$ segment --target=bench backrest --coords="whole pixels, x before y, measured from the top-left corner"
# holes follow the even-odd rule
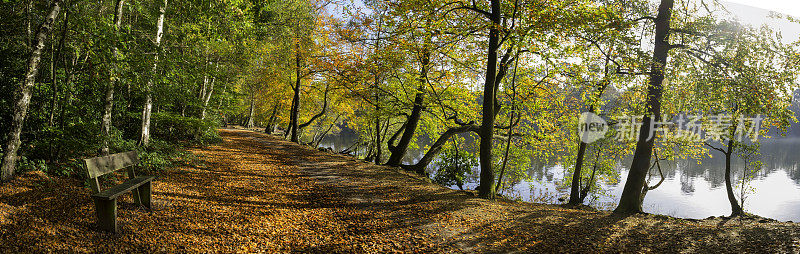
[[[130,151],[128,152],[117,153],[111,155],[84,159],[88,177],[90,181],[92,189],[96,192],[100,192],[98,177],[115,171],[121,169],[128,168],[128,178],[134,178],[135,174],[131,166],[137,165],[139,162],[137,151]]]

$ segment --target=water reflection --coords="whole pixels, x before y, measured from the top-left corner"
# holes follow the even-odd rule
[[[665,180],[660,187],[649,192],[643,204],[645,212],[697,219],[730,214],[730,205],[726,197],[724,182],[724,155],[714,151],[711,158],[706,158],[701,161],[684,160],[662,164]],[[761,146],[761,160],[765,165],[749,184],[755,191],[745,196],[745,211],[751,213],[784,221],[800,221],[800,171],[796,154],[800,149],[800,137],[764,140]],[[504,191],[503,195],[531,202],[560,203],[558,199],[569,195],[565,185],[564,169],[560,164],[550,165],[534,163],[528,171],[529,179],[517,183],[511,188]],[[600,209],[613,209],[622,191],[630,160],[623,160],[618,173],[618,179],[611,179],[617,183],[603,184],[603,193],[587,198],[589,204]],[[356,134],[345,132],[340,134],[327,136],[320,146],[330,147],[337,151],[350,147],[356,140]],[[403,163],[410,164],[415,162],[424,155],[422,149],[412,149],[406,156]],[[744,164],[741,159],[733,159],[732,167],[735,181],[741,178]],[[474,181],[465,184],[465,188],[474,189],[478,184]],[[421,138],[421,145],[431,141],[426,138]],[[657,174],[650,180],[654,182],[658,180]],[[736,185],[737,199],[740,194]]]

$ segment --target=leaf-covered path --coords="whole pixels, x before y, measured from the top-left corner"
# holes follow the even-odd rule
[[[254,132],[222,129],[224,143],[193,151],[198,157],[198,164],[161,172],[154,184],[155,211],[149,213],[132,205],[128,196],[123,199],[119,211],[120,232],[116,235],[95,231],[93,209],[87,190],[78,180],[48,177],[39,172],[28,172],[0,188],[0,253],[23,252],[222,252],[341,252],[352,253],[419,252],[689,252],[799,252],[799,230],[795,223],[747,220],[715,220],[692,221],[652,215],[639,215],[626,218],[612,217],[609,213],[566,209],[559,206],[483,200],[462,191],[455,191],[430,183],[419,177],[396,169],[373,165],[347,157],[321,152]]]

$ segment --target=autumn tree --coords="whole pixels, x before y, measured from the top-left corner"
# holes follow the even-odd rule
[[[580,93],[580,101],[575,107],[581,111],[577,114],[585,112],[596,114],[614,113],[619,114],[619,109],[626,106],[610,101],[615,99],[613,95],[609,90],[618,89],[626,89],[628,83],[635,83],[639,75],[646,74],[640,60],[644,54],[639,45],[641,33],[638,33],[639,23],[633,20],[642,15],[644,7],[642,3],[634,1],[618,2],[611,1],[596,9],[591,21],[597,23],[590,23],[566,35],[575,39],[574,45],[568,46],[567,50],[581,56],[581,62],[564,73],[578,86]],[[577,142],[570,184],[569,205],[577,205],[583,203],[594,183],[595,176],[609,169],[614,165],[604,156],[619,157],[628,149],[608,149],[609,146],[621,146],[612,140],[603,140],[598,142],[591,161],[592,171],[587,176],[583,169],[586,159],[586,153],[591,145],[579,138]],[[603,154],[602,150],[607,150],[611,152]]]
[[[689,74],[677,80],[682,94],[678,95],[684,100],[681,104],[683,112],[707,112],[709,115],[697,120],[702,122],[706,137],[698,138],[706,147],[722,154],[725,159],[724,173],[726,194],[731,206],[731,216],[743,215],[743,210],[734,193],[733,170],[731,162],[738,154],[747,155],[758,148],[758,135],[764,136],[774,125],[785,132],[793,119],[790,107],[798,69],[792,62],[796,60],[794,50],[788,45],[782,43],[772,30],[765,27],[753,28],[736,22],[723,19],[714,19],[688,23],[688,28],[678,32],[683,39],[699,42],[694,46],[684,45],[675,66]],[[686,102],[685,98],[696,98]]]
[[[669,42],[670,24],[672,17],[673,0],[662,0],[659,5],[657,17],[646,17],[655,23],[655,35],[651,66],[649,72],[649,82],[647,87],[646,104],[646,109],[639,132],[637,143],[629,173],[618,205],[614,212],[621,214],[629,214],[641,212],[642,191],[650,164],[655,138],[649,138],[652,130],[651,122],[661,122],[661,98],[663,90],[664,75],[669,51],[676,47]]]

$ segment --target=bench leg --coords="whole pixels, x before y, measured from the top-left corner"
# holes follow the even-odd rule
[[[138,205],[142,205],[141,196],[140,197],[140,192],[138,189],[138,188],[131,191],[133,198],[133,200],[134,204]]]
[[[141,186],[136,189],[135,192],[138,192],[138,196],[140,197],[141,204],[144,205],[147,209],[152,210],[151,189],[151,182],[147,182]]]
[[[117,212],[116,199],[106,200],[94,199],[95,204],[97,220],[97,224],[99,229],[111,232],[117,232],[117,222],[116,224]]]
[[[137,189],[135,189],[131,191],[133,198],[134,204],[138,205],[142,205],[139,192]],[[134,179],[135,177],[134,167],[129,167],[127,172],[130,179]]]

